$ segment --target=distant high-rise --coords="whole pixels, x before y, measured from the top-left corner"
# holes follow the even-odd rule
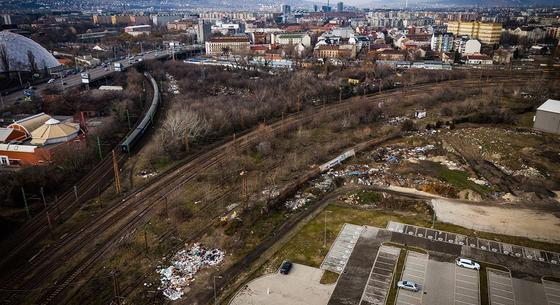
[[[331,7],[327,5],[328,6],[322,6],[322,12],[331,12]]]
[[[337,10],[338,12],[342,12],[344,10],[344,6],[343,2],[338,2],[337,5]]]
[[[286,4],[285,4],[283,5],[282,6],[282,14],[286,15],[291,13],[291,6]]]
[[[199,19],[198,25],[197,40],[199,44],[203,44],[210,39],[211,33],[211,28],[212,24],[209,22],[205,20],[201,19]]]
[[[314,12],[318,12],[319,10],[319,6],[317,5],[313,5],[313,8]]]

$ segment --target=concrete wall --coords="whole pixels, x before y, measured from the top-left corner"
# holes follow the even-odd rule
[[[555,113],[541,110],[537,110],[534,124],[534,128],[541,131],[553,133],[560,134],[560,113]]]

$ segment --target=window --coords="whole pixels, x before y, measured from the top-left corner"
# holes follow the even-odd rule
[[[0,156],[0,165],[10,165],[10,162],[7,156]]]

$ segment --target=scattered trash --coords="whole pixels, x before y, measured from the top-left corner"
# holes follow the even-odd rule
[[[168,81],[168,92],[173,94],[176,95],[180,94],[180,92],[178,84],[176,80],[171,74],[167,73],[166,72],[166,77]]]
[[[289,209],[290,210],[294,211],[302,207],[308,203],[315,198],[316,198],[316,196],[310,193],[304,193],[300,191],[301,192],[297,192],[295,196],[285,202],[285,207]]]
[[[142,178],[146,179],[150,177],[157,176],[158,174],[158,172],[157,171],[153,171],[143,170],[139,172],[138,176],[142,177]]]
[[[195,278],[196,273],[202,269],[211,266],[215,266],[221,263],[224,258],[224,252],[218,249],[208,249],[196,243],[189,249],[185,249],[181,250],[175,254],[169,267],[158,269],[161,284],[159,289],[162,290],[164,295],[171,300],[177,300],[181,298],[183,294],[183,288],[189,285]]]

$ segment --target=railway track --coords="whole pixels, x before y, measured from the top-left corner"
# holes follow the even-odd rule
[[[64,260],[83,252],[87,253],[70,271],[63,275],[61,280],[57,281],[57,286],[47,290],[36,303],[49,304],[56,300],[62,291],[82,273],[89,268],[112,247],[114,243],[140,223],[157,203],[162,201],[168,194],[194,178],[202,171],[225,159],[229,149],[246,147],[261,136],[256,132],[250,132],[238,138],[235,142],[229,142],[198,156],[160,176],[158,180],[154,180],[142,189],[129,195],[118,204],[114,205],[91,221],[80,231],[72,234],[36,257],[36,266],[23,272],[26,275],[19,277],[25,280],[22,285],[18,285],[18,289],[24,290],[35,289],[48,279],[49,275],[65,263]],[[278,121],[270,125],[271,132],[276,132],[281,128],[290,128],[296,125],[304,123],[312,119],[314,115],[323,112],[328,114],[337,113],[351,109],[356,103],[342,102],[312,109],[311,113],[307,112],[293,114],[285,117],[284,121]],[[413,95],[417,93],[425,93],[426,89],[434,85],[427,84],[408,88],[407,95]],[[393,91],[387,91],[383,93],[367,97],[369,101],[377,101],[400,93]],[[469,81],[461,80],[461,86],[480,87],[480,81]],[[97,247],[93,241],[104,233],[108,235]],[[489,85],[506,82],[513,83],[509,78],[501,81],[486,83]],[[527,79],[518,79],[518,83]]]
[[[41,238],[47,236],[50,230],[48,222],[61,224],[68,219],[78,211],[82,203],[86,202],[90,199],[96,197],[109,186],[114,178],[113,163],[112,155],[108,153],[96,166],[96,167],[80,180],[74,188],[67,191],[52,204],[43,209],[30,221],[26,223],[14,234],[1,243],[0,252],[0,268],[6,271],[6,263],[12,263],[14,256],[16,259],[24,257],[15,257],[28,250]],[[122,166],[126,159],[126,154],[123,154],[119,148],[115,150],[117,163]],[[141,122],[137,122],[136,126],[131,130],[121,143],[127,142]],[[157,84],[149,91],[153,91],[153,99],[159,99]],[[147,75],[148,80],[152,81],[151,76]],[[146,113],[151,118],[153,118],[153,114]]]

